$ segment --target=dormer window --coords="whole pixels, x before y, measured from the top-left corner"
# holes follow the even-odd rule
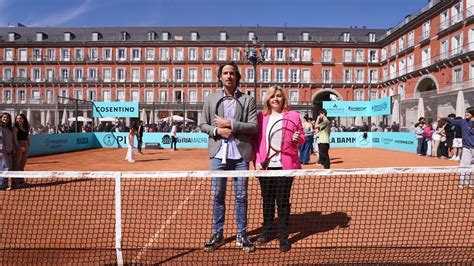
[[[228,36],[226,32],[220,32],[220,40],[222,41],[226,41],[228,38]]]
[[[157,37],[157,36],[156,32],[148,32],[148,41],[155,41]]]
[[[169,34],[170,36],[169,32],[162,32],[162,38],[160,38],[164,41],[168,41],[169,39]]]
[[[8,35],[8,41],[12,42],[16,40],[16,33],[12,32],[9,32]]]
[[[101,34],[98,32],[93,32],[92,35],[92,41],[97,41],[101,38]]]
[[[302,35],[302,40],[305,41],[309,41],[309,33],[307,32],[303,32]]]
[[[199,36],[198,32],[191,32],[191,40],[193,41],[197,41],[199,37]]]
[[[64,35],[64,41],[68,42],[72,40],[73,38],[73,34],[69,32],[65,32]]]
[[[121,41],[125,41],[129,39],[129,34],[126,32],[121,32]]]
[[[343,35],[343,41],[345,42],[349,42],[350,40],[350,33],[348,32],[344,32]]]
[[[375,42],[376,41],[376,37],[375,33],[370,33],[369,32],[368,37],[369,42]]]
[[[251,41],[255,38],[255,32],[248,32],[248,40]]]
[[[283,41],[284,40],[284,36],[283,32],[277,32],[277,41]]]
[[[37,41],[39,42],[44,40],[45,38],[45,34],[41,32],[37,32],[36,35],[36,41]]]

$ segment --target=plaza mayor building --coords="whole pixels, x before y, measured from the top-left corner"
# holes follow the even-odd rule
[[[423,99],[424,116],[435,119],[454,112],[460,90],[469,106],[474,98],[474,0],[431,0],[418,11],[403,18],[399,24],[389,29],[370,29],[363,26],[344,28],[292,27],[116,27],[30,27],[19,24],[13,27],[0,27],[0,110],[16,114],[20,112],[27,113],[33,125],[59,124],[62,117],[82,116],[92,118],[92,101],[139,102],[140,112],[145,112],[149,124],[157,123],[159,119],[173,115],[179,115],[199,123],[203,103],[208,94],[219,89],[217,75],[218,65],[226,61],[234,61],[239,65],[242,76],[239,90],[252,95],[256,93],[258,108],[262,109],[262,100],[269,86],[276,84],[284,88],[292,108],[303,114],[312,114],[322,106],[322,102],[331,100],[344,101],[372,100],[392,95],[392,102],[398,101],[400,108],[399,120],[402,128],[407,128],[419,115],[419,98]],[[345,118],[342,123],[353,123]]]

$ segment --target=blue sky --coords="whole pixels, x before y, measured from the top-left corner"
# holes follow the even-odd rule
[[[19,22],[28,26],[258,26],[280,26],[297,27],[301,26],[316,27],[352,27],[350,26],[387,29],[396,25],[403,20],[406,15],[414,13],[427,4],[427,0],[233,0],[229,1],[215,0],[0,0],[0,26],[15,25]]]

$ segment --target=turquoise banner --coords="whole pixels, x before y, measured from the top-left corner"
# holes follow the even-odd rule
[[[323,101],[323,108],[327,110],[328,114],[328,117],[343,117],[366,116],[378,116],[387,115],[391,114],[391,97],[385,97],[376,100],[370,101]]]
[[[127,139],[128,133],[124,132],[114,133],[116,132],[99,132],[94,134],[96,135],[97,147],[108,148],[126,148],[128,144]],[[208,135],[203,133],[177,133],[178,142],[177,143],[177,148],[207,148]],[[143,146],[146,146],[147,143],[159,144],[163,148],[171,148],[171,135],[168,133],[145,133],[143,136]],[[135,137],[135,146],[137,145],[137,141]]]
[[[55,134],[35,135],[31,135],[30,138],[31,145],[29,151],[29,156],[33,156],[53,154],[81,150],[92,149],[97,147],[94,140],[95,138],[94,133],[70,133],[66,134]]]
[[[331,132],[330,137],[331,141],[330,146],[332,148],[342,148],[340,147],[349,148],[353,147],[362,148],[376,148],[399,151],[415,153],[417,145],[415,134],[411,132]]]
[[[103,118],[104,117],[139,117],[139,106],[138,102],[94,102],[93,107],[93,117]]]

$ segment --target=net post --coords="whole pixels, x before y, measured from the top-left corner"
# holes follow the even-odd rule
[[[121,212],[122,208],[121,201],[121,172],[117,172],[114,177],[115,189],[114,197],[115,201],[115,245],[116,253],[117,265],[122,265],[124,264],[123,260],[122,247],[121,242],[122,244],[122,221]]]

